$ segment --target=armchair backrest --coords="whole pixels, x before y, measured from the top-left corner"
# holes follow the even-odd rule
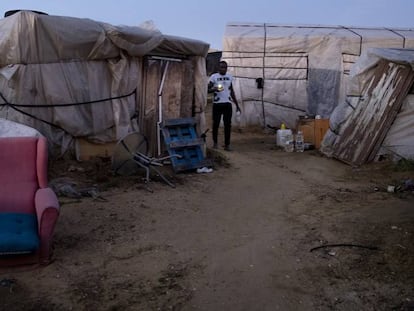
[[[47,187],[47,172],[48,152],[46,138],[42,137],[0,137],[0,212],[27,213],[35,213],[34,206],[34,198],[37,189]]]

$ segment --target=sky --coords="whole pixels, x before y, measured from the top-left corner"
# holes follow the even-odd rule
[[[60,0],[1,0],[0,7],[1,18],[7,10],[23,9],[40,11],[53,15],[87,18],[116,25],[138,26],[150,21],[164,34],[184,37],[203,41],[209,43],[211,48],[221,50],[223,37],[226,24],[230,22],[247,22],[258,23],[332,25],[376,27],[414,28],[414,0],[248,0],[222,0],[218,1],[210,0],[154,0],[150,1],[128,0],[72,0],[68,1]]]

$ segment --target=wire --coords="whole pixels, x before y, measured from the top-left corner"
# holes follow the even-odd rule
[[[13,104],[8,101],[0,91],[0,97],[5,101],[0,106],[7,106],[22,114],[47,124],[50,126],[57,128],[72,136],[73,135],[60,126],[52,123],[48,121],[44,120],[22,110],[16,107],[31,108],[41,108],[60,107],[77,106],[96,103],[101,102],[109,101],[122,98],[128,97],[136,93],[137,89],[135,88],[133,91],[125,95],[121,95],[119,96],[102,99],[92,101],[84,102],[73,103],[63,104],[38,105],[29,105]]]
[[[27,108],[36,107],[42,108],[48,107],[46,108],[53,107],[61,107],[76,106],[90,104],[107,101],[123,98],[128,97],[136,93],[137,89],[135,88],[133,91],[125,95],[123,95],[101,99],[90,101],[74,103],[60,104],[37,105],[33,105],[25,104],[27,105],[17,104],[12,104],[8,102],[5,98],[1,92],[0,94],[1,98],[6,102],[1,104],[0,105],[1,106],[6,106],[23,107]]]

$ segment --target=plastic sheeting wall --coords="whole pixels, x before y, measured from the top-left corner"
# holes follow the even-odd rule
[[[135,112],[138,82],[142,64],[139,58],[124,58],[117,61],[91,61],[42,64],[13,65],[0,69],[0,89],[3,95],[12,106],[7,105],[0,108],[0,116],[30,126],[38,130],[55,144],[61,147],[62,153],[71,146],[74,137],[86,137],[90,142],[101,143],[117,140],[131,131],[131,117]],[[121,98],[105,101],[101,100],[131,94]],[[99,101],[94,104],[90,101]]]
[[[409,94],[404,101],[400,111],[393,123],[386,136],[378,153],[380,155],[388,155],[392,158],[398,160],[402,158],[414,160],[414,94]]]
[[[298,116],[306,114],[319,115],[323,118],[328,118],[337,104],[345,98],[345,91],[347,87],[350,69],[364,50],[373,47],[414,48],[414,30],[408,29],[383,29],[331,26],[289,25],[238,23],[229,23],[226,28],[223,40],[223,50],[222,59],[227,61],[229,65],[229,72],[236,76],[235,89],[243,108],[243,121],[245,125],[253,124],[278,126],[283,122],[292,128],[296,127]],[[265,86],[261,89],[257,87],[257,78],[262,78]]]

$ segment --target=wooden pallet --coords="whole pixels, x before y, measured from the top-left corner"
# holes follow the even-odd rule
[[[196,126],[196,122],[194,118],[180,118],[178,119],[170,119],[163,121],[161,129],[167,150],[170,156],[177,155],[181,156],[171,158],[172,165],[175,172],[179,172],[186,171],[212,165],[212,161],[204,158],[203,147],[205,141],[197,135]]]

